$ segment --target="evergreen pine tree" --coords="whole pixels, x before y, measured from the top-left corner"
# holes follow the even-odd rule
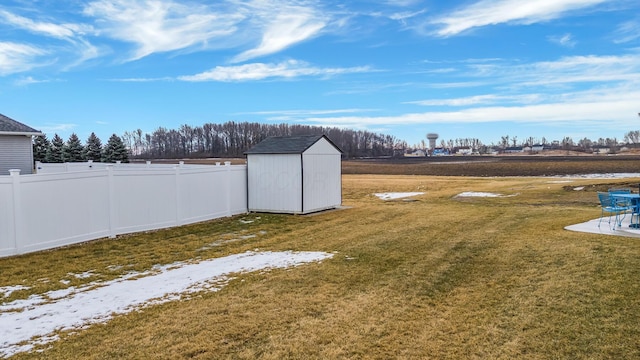
[[[47,162],[47,153],[51,145],[45,134],[34,137],[33,148],[34,161]]]
[[[129,162],[128,157],[128,153],[126,148],[121,138],[114,133],[109,139],[104,149],[103,156],[103,162],[112,162],[121,161],[125,163]]]
[[[84,148],[81,142],[76,134],[72,133],[64,147],[64,158],[66,162],[80,162],[84,160]]]
[[[54,134],[54,136],[51,142],[51,145],[47,154],[47,162],[54,163],[64,163],[64,155],[63,151],[64,147],[64,141],[58,134]]]
[[[93,160],[94,162],[98,162],[102,160],[102,150],[103,152],[101,141],[96,135],[92,132],[86,142],[85,151],[85,160]]]

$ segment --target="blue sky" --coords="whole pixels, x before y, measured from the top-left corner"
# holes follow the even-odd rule
[[[84,141],[93,130],[105,143],[110,135],[141,129],[149,134],[158,127],[177,128],[183,124],[195,126],[210,122],[242,121],[336,126],[391,134],[414,145],[424,139],[427,132],[439,133],[440,139],[477,138],[486,144],[499,143],[502,136],[556,140],[568,136],[574,139],[623,138],[625,133],[640,129],[640,4],[638,0],[542,0],[398,1],[228,0],[209,1],[111,0],[3,0],[0,11],[0,112],[46,133],[51,138],[56,132],[66,140],[73,131]]]

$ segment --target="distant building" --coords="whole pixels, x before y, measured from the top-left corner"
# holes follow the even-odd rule
[[[469,155],[473,154],[473,149],[470,147],[460,147],[456,149],[455,153],[458,155]]]
[[[442,148],[436,148],[432,150],[431,155],[432,156],[445,156],[450,155],[450,153],[448,149]]]
[[[506,147],[504,151],[506,153],[520,153],[524,152],[524,151],[523,147],[517,146],[513,146],[515,147]]]
[[[403,155],[406,157],[424,157],[426,156],[426,152],[423,150],[419,149],[412,152],[406,153]]]
[[[544,145],[542,144],[536,144],[531,146],[531,151],[534,152],[540,152],[544,150]]]
[[[32,137],[42,135],[41,132],[8,117],[0,114],[0,175],[9,175],[9,170],[13,169],[17,169],[21,170],[21,174],[29,174],[33,173],[34,162],[33,157]]]
[[[594,154],[608,154],[611,152],[611,148],[607,146],[601,145],[594,145],[592,148]]]

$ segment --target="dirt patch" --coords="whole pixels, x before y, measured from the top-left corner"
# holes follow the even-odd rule
[[[407,175],[460,176],[488,177],[499,176],[553,176],[587,174],[622,173],[640,172],[640,155],[621,155],[619,156],[461,156],[439,157],[371,159],[347,160],[342,162],[342,168],[343,174],[374,174]]]

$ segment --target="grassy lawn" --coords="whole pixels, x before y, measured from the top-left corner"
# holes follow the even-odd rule
[[[219,292],[203,292],[188,300],[153,306],[74,333],[61,333],[61,340],[44,346],[45,351],[19,354],[14,358],[72,359],[152,358],[315,359],[355,358],[370,359],[449,359],[472,358],[511,359],[617,359],[640,358],[640,243],[639,239],[568,232],[562,227],[596,218],[601,214],[594,190],[573,191],[567,184],[541,178],[477,178],[374,175],[343,175],[344,210],[302,216],[251,214],[178,228],[91,242],[83,245],[0,260],[0,286],[23,285],[31,289],[17,291],[2,302],[102,279],[114,279],[132,270],[147,271],[154,265],[213,258],[255,249],[268,250],[324,251],[334,253],[334,258],[289,269],[239,275]],[[373,192],[425,192],[409,201],[380,201]],[[454,197],[463,191],[490,192],[516,196],[504,197]],[[575,180],[570,186],[611,185],[611,180]],[[92,271],[88,279],[72,275]]]

